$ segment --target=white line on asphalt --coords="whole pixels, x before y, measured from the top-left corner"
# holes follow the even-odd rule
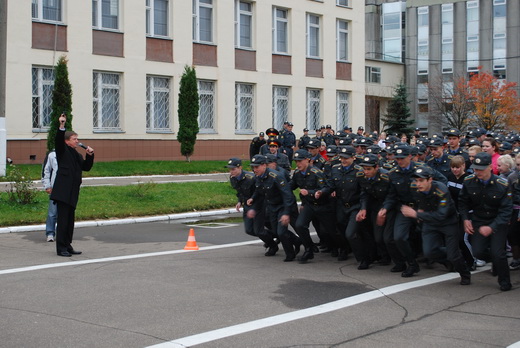
[[[289,322],[322,314],[353,306],[362,303],[400,292],[416,288],[459,278],[459,273],[448,273],[438,276],[429,278],[391,286],[327,303],[317,306],[278,315],[231,326],[185,337],[147,347],[148,348],[174,348],[189,347],[244,333]],[[489,270],[489,265],[473,273]]]
[[[508,348],[520,348],[520,341],[517,342],[512,344],[507,347]]]
[[[19,268],[0,270],[0,275],[17,273],[47,269],[62,267],[65,267],[81,265],[108,262],[135,259],[150,257],[162,256],[190,252],[194,251],[181,249],[179,250],[174,250],[159,252],[129,255],[105,258],[84,260],[67,262],[55,263],[31,266]],[[258,244],[262,241],[254,240],[250,241],[219,245],[200,247],[199,251],[228,248],[252,244]]]

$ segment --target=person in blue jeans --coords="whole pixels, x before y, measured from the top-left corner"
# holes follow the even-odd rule
[[[56,152],[53,150],[48,153],[44,161],[42,168],[42,181],[44,189],[50,196],[52,189],[55,180],[58,167],[56,156]],[[49,199],[48,211],[47,215],[46,224],[46,238],[47,242],[54,242],[56,228],[57,218],[57,206],[55,202],[51,199]]]

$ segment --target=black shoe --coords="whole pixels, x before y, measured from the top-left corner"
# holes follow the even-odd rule
[[[73,249],[69,249],[68,252],[73,255],[79,255],[83,253],[81,251],[77,251]]]
[[[305,263],[309,260],[313,259],[314,257],[314,255],[312,249],[306,249],[302,256],[299,258],[299,262],[301,263]]]
[[[365,270],[369,268],[370,263],[369,261],[363,260],[360,264],[357,269],[360,270]]]
[[[402,272],[406,270],[406,266],[403,262],[403,264],[399,264],[393,265],[395,266],[391,268],[390,272],[396,273],[398,272]]]
[[[57,252],[57,255],[60,256],[66,257],[70,257],[73,255],[69,252],[67,251],[63,251],[61,252]]]
[[[471,281],[471,274],[468,270],[467,272],[463,272],[460,274],[461,276],[460,284],[463,285],[470,285]]]
[[[419,272],[420,270],[419,265],[416,263],[409,265],[404,272],[402,272],[401,276],[404,277],[412,277],[414,274]]]
[[[473,261],[471,268],[470,266],[470,271],[475,271],[477,268],[476,261]]]
[[[302,243],[301,242],[298,238],[298,241],[294,244],[294,248],[295,254],[296,255],[300,252]]]
[[[313,253],[319,253],[320,251],[317,245],[313,245],[312,250]]]
[[[267,256],[274,256],[279,249],[278,245],[277,244],[273,244],[273,245],[269,247],[269,248],[265,253],[264,255]]]
[[[282,261],[285,262],[289,262],[293,261],[296,257],[296,255],[292,254],[294,255],[286,255],[286,258]]]
[[[508,291],[512,289],[512,284],[509,282],[505,282],[501,284],[500,285],[500,290],[503,291]]]
[[[345,250],[340,250],[338,257],[338,261],[344,261],[348,259],[348,252]]]

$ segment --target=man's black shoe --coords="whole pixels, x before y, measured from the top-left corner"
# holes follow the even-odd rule
[[[460,283],[462,285],[470,285],[471,281],[471,274],[468,270],[467,272],[463,272],[460,274],[461,278]]]
[[[365,260],[363,260],[358,267],[358,270],[365,270],[369,268],[370,262],[369,262]]]
[[[512,289],[512,284],[509,282],[505,283],[504,281],[504,283],[500,284],[500,290],[503,291],[508,291]]]
[[[309,260],[314,258],[314,255],[312,249],[306,249],[302,256],[299,258],[299,262],[301,263],[305,263]]]
[[[66,257],[70,257],[73,255],[69,252],[67,251],[63,251],[61,252],[57,252],[57,255],[60,256]]]
[[[319,253],[320,251],[317,245],[315,245],[317,244],[313,245],[312,250],[313,253]]]
[[[412,277],[414,274],[419,272],[420,270],[419,265],[416,263],[409,265],[404,272],[402,272],[401,276],[404,277]]]
[[[393,265],[395,266],[390,269],[390,272],[396,273],[398,272],[402,272],[406,270],[406,266],[403,262],[403,264],[399,264]]]
[[[269,248],[264,255],[267,256],[274,256],[279,249],[278,245],[277,244],[273,244],[273,245],[269,247]]]
[[[285,259],[284,258],[283,262],[290,262],[294,260],[296,256],[297,255],[287,255]]]
[[[301,246],[302,244],[300,240],[298,238],[298,241],[294,244],[294,248],[295,254],[296,255],[300,252]]]
[[[81,251],[77,251],[73,249],[69,249],[68,252],[73,255],[79,255],[83,253]]]

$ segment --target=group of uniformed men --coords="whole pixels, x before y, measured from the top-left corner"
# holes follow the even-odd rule
[[[329,125],[316,131],[318,137],[310,138],[306,128],[298,144],[299,149],[292,153],[297,146],[292,124],[287,122],[282,133],[272,127],[261,134],[251,143],[250,162],[253,173],[244,170],[240,159],[234,157],[228,161],[231,185],[238,193],[237,211],[242,206],[246,233],[261,239],[266,247],[265,256],[274,256],[281,245],[285,253],[285,262],[295,260],[303,244],[304,251],[298,259],[302,264],[314,258],[315,253],[321,251],[345,261],[351,251],[358,262],[358,270],[368,269],[375,261],[382,265],[394,264],[390,271],[400,273],[402,277],[410,277],[419,272],[420,268],[417,258],[421,253],[429,265],[436,262],[460,273],[460,285],[469,285],[475,258],[484,259],[489,252],[501,291],[511,290],[511,283],[505,248],[509,222],[513,211],[513,196],[520,201],[520,188],[517,181],[510,183],[494,174],[491,169],[492,159],[486,151],[476,154],[471,162],[462,142],[467,146],[480,143],[482,135],[493,136],[504,144],[510,142],[512,154],[520,152],[520,138],[513,136],[507,138],[478,129],[463,137],[458,129],[450,129],[445,138],[441,133],[429,138],[417,137],[415,147],[401,141],[395,135],[384,138],[385,148],[379,147],[376,133],[365,137],[361,126],[356,135],[347,126],[342,132],[334,133]],[[447,185],[451,158],[461,156],[471,172],[458,187],[459,198],[454,200]],[[311,222],[315,228],[320,242],[314,243],[309,232]],[[464,233],[471,235],[472,253],[464,242]],[[298,188],[301,204],[299,208],[293,193]],[[319,154],[324,141],[326,146],[326,157]],[[296,162],[296,169],[290,175],[292,159]]]

